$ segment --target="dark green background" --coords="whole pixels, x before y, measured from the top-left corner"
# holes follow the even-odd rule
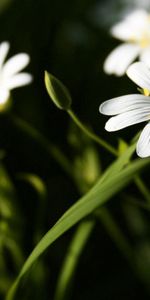
[[[74,153],[68,142],[67,137],[70,124],[69,118],[65,113],[57,109],[50,100],[46,92],[44,84],[44,70],[48,71],[63,81],[70,91],[73,99],[73,108],[85,123],[89,124],[99,134],[117,147],[118,137],[124,138],[128,141],[133,137],[139,127],[134,127],[111,135],[103,130],[106,118],[98,113],[100,103],[112,97],[125,94],[135,92],[136,88],[126,77],[120,78],[110,77],[104,74],[102,68],[105,57],[119,43],[109,36],[108,31],[109,26],[119,18],[119,14],[126,4],[119,1],[109,1],[81,0],[66,1],[56,0],[13,0],[8,2],[7,6],[0,7],[0,41],[8,40],[11,44],[10,56],[20,52],[28,52],[31,58],[31,62],[27,70],[35,76],[33,84],[13,91],[13,106],[11,112],[30,123],[52,142],[56,144],[71,160]],[[0,114],[0,147],[5,150],[5,156],[3,160],[3,164],[15,186],[17,195],[17,205],[20,215],[19,228],[21,239],[21,246],[26,257],[34,247],[33,237],[36,224],[36,213],[38,209],[37,196],[31,186],[17,179],[17,174],[21,172],[35,173],[43,179],[48,190],[48,199],[38,224],[42,235],[52,226],[57,219],[73,202],[79,198],[79,194],[73,182],[53,159],[31,138],[27,136],[11,122],[8,114]],[[86,300],[103,300],[150,299],[143,287],[99,222],[82,255],[75,277],[71,299]],[[42,300],[53,299],[53,295],[59,270],[68,245],[74,229],[54,244],[37,266],[36,274],[29,276],[20,289],[18,299],[33,299]],[[122,220],[122,212],[121,208],[122,196],[112,200],[109,206],[125,232],[128,236],[127,228]],[[110,154],[99,148],[99,158],[103,163],[103,169],[112,159]],[[13,267],[10,256],[6,254],[7,267],[9,276],[14,279],[17,274]],[[131,191],[135,192],[133,187]]]

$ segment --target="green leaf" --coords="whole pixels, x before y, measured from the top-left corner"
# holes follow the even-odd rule
[[[123,139],[119,139],[118,144],[118,150],[119,156],[124,152],[127,150],[128,146],[128,145]]]
[[[49,74],[46,70],[45,72],[45,83],[47,91],[50,97],[56,106],[60,109],[68,110],[70,108],[72,101],[70,94],[68,90],[60,80],[59,80],[51,74]]]
[[[18,277],[8,295],[6,299],[10,300],[14,299],[15,292],[23,276],[29,271],[32,266],[43,252],[57,239],[74,225],[76,224],[85,217],[94,211],[94,210],[102,205],[123,188],[133,179],[135,174],[137,174],[141,170],[149,163],[150,163],[150,159],[136,159],[125,167],[122,171],[115,172],[114,176],[111,172],[111,176],[107,176],[107,178],[101,183],[101,179],[97,182],[93,188],[84,196],[80,199],[69,209],[64,214],[50,230],[45,235],[34,249],[26,261]],[[124,161],[127,156],[126,151],[122,156],[122,165],[124,166]],[[128,149],[133,151],[133,145]],[[118,161],[121,159],[116,159],[116,165],[118,165]],[[119,164],[120,169],[121,168],[121,164]]]
[[[71,286],[75,271],[79,261],[79,259],[87,242],[95,224],[95,220],[91,219],[87,219],[82,222],[81,222],[76,231],[70,244],[64,261],[61,269],[56,287],[56,290],[54,298],[55,300],[59,300],[68,299],[68,295],[70,291]]]
[[[114,174],[115,174],[121,171],[129,162],[129,161],[133,154],[135,150],[136,145],[134,144],[127,148],[127,150],[122,154],[124,155],[119,156],[119,157],[115,162],[111,164],[103,174],[101,177],[100,181],[101,183],[109,177],[114,176]]]

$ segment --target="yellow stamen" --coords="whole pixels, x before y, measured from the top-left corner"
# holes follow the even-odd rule
[[[150,91],[148,89],[144,88],[143,91],[144,95],[146,96],[150,96]]]
[[[149,47],[150,41],[148,38],[143,38],[140,42],[140,46],[143,48],[147,47],[148,45]]]

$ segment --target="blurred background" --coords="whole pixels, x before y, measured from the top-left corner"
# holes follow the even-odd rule
[[[103,71],[103,61],[109,53],[120,42],[109,36],[109,28],[127,12],[138,7],[150,8],[149,1],[107,0],[78,0],[74,1],[62,0],[51,1],[47,0],[0,0],[0,41],[9,41],[11,45],[9,56],[22,52],[27,52],[31,58],[31,63],[27,69],[34,77],[34,82],[30,85],[13,91],[12,95],[13,101],[11,112],[2,112],[0,116],[0,156],[1,160],[0,179],[0,299],[3,299],[25,260],[40,239],[44,235],[63,213],[68,208],[91,186],[112,159],[111,155],[98,147],[81,134],[65,112],[58,110],[50,100],[44,85],[44,70],[50,72],[62,81],[69,88],[73,101],[73,109],[85,123],[94,129],[96,133],[117,147],[119,139],[123,139],[128,142],[137,132],[138,126],[111,134],[104,131],[105,117],[100,115],[98,110],[100,103],[110,98],[129,93],[136,92],[136,87],[125,76],[121,78],[105,75]],[[75,274],[69,299],[87,300],[149,299],[148,289],[136,276],[106,231],[102,223],[96,222],[95,227],[80,258]],[[17,299],[34,299],[41,300],[54,299],[58,275],[71,239],[77,227],[75,227],[62,237],[50,248],[33,269],[20,288]],[[110,201],[108,208],[113,214],[122,230],[141,254],[140,258],[143,262],[143,269],[150,264],[148,213],[144,211],[135,211],[130,203],[124,203],[124,191]],[[56,148],[65,154],[77,179],[77,183],[72,179],[59,161]],[[137,193],[134,184],[128,188],[129,193],[135,197],[143,197]],[[33,128],[40,132],[40,137],[36,135]],[[145,273],[148,279],[149,271],[147,267]]]

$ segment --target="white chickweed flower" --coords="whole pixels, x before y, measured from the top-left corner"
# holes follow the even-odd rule
[[[0,105],[4,105],[6,103],[10,96],[10,91],[15,88],[28,84],[32,81],[32,77],[30,74],[23,72],[20,73],[28,64],[30,60],[29,55],[25,53],[21,53],[14,56],[10,58],[5,62],[10,46],[11,45],[7,42],[2,42],[0,45]]]
[[[150,67],[150,14],[144,10],[136,10],[125,17],[123,21],[115,25],[111,28],[111,32],[112,36],[124,42],[124,43],[120,45],[111,52],[106,59],[104,63],[104,71],[109,74],[114,74],[118,76],[122,76],[126,71],[128,66],[139,56],[139,60],[147,64],[148,67]]]
[[[110,132],[119,130],[132,125],[142,122],[146,121],[150,121],[150,70],[148,68],[144,63],[140,62],[136,62],[130,66],[127,70],[127,74],[129,78],[139,86],[142,90],[143,94],[131,94],[111,99],[101,104],[99,109],[100,113],[105,115],[112,116],[107,122],[105,126],[105,129]],[[144,127],[144,128],[137,143],[136,150],[138,156],[143,157],[141,158],[150,156],[150,122]]]

